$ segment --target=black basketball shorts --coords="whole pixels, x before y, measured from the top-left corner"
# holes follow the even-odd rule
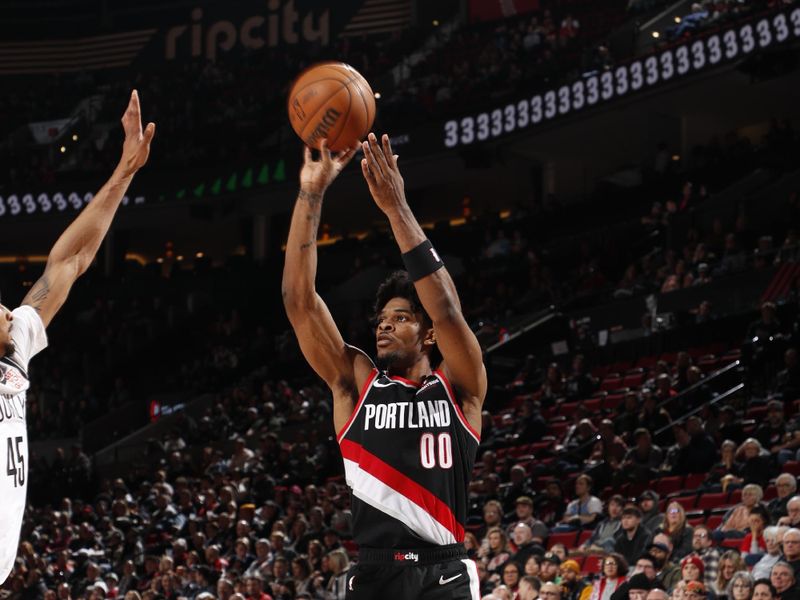
[[[480,600],[480,595],[477,569],[473,561],[469,559],[462,544],[454,544],[431,549],[410,550],[374,549],[360,549],[358,563],[348,570],[346,600]]]

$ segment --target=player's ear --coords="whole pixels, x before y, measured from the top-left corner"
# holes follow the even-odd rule
[[[428,346],[436,346],[436,336],[433,327],[430,327],[427,331],[423,340],[423,345]]]

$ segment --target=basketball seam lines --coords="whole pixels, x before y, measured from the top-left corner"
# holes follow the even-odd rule
[[[313,82],[308,84],[290,96],[289,103],[292,97],[296,97],[301,91],[312,85],[321,81],[337,81],[342,85],[342,89],[347,89],[351,100],[352,95],[349,90],[348,87],[351,82],[357,81],[357,75],[344,81],[334,78],[326,78],[318,79]],[[322,104],[319,108],[306,119],[309,121],[305,127],[301,131],[299,135],[305,144],[305,137],[303,134],[313,118],[326,104]],[[332,97],[339,93],[337,90],[336,94],[333,94],[329,97]],[[348,115],[349,113],[349,107],[348,109]]]
[[[371,121],[369,117],[369,108],[366,100],[364,94],[364,90],[362,89],[361,82],[357,81],[357,85],[356,86],[358,90],[358,94],[364,104],[365,111],[367,119],[367,130],[359,137],[363,138],[367,136],[372,125]]]
[[[343,114],[344,119],[338,135],[333,140],[329,142],[328,146],[329,148],[335,144],[344,131],[347,125],[347,121],[352,107],[352,93],[348,85],[344,87],[348,92],[348,104],[347,111]]]

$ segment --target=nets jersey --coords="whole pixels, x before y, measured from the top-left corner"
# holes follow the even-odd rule
[[[0,558],[0,585],[6,580],[14,565],[25,506],[28,475],[28,446],[26,424],[26,392],[30,386],[27,369],[29,360],[48,345],[44,325],[36,311],[29,306],[21,306],[12,312],[13,317],[10,333],[16,351],[11,355],[0,359],[0,450],[2,457],[0,463],[4,467],[0,473]]]
[[[353,530],[356,543],[365,548],[413,549],[463,542],[467,507],[467,490],[479,442],[479,435],[466,421],[450,384],[442,372],[436,370],[420,384],[386,374],[374,369],[365,384],[353,413],[337,437],[344,461],[346,481],[352,490]]]

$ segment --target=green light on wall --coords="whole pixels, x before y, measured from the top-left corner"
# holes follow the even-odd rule
[[[227,191],[231,192],[235,192],[237,188],[238,178],[237,174],[233,173],[229,178],[225,186]]]
[[[221,189],[222,184],[222,180],[221,178],[217,178],[213,183],[210,190],[213,196],[214,195],[219,195],[219,193]]]
[[[285,170],[285,164],[284,160],[280,160],[277,164],[273,175],[275,182],[281,182],[285,181],[286,177]]]
[[[260,170],[257,178],[257,182],[262,185],[269,183],[269,166],[265,163]]]
[[[243,188],[248,189],[252,187],[253,181],[253,172],[252,168],[248,168],[245,173],[242,179],[241,184]]]
[[[194,189],[193,193],[195,197],[200,198],[204,195],[205,191],[205,185],[206,184],[202,183],[201,184],[194,188]]]

